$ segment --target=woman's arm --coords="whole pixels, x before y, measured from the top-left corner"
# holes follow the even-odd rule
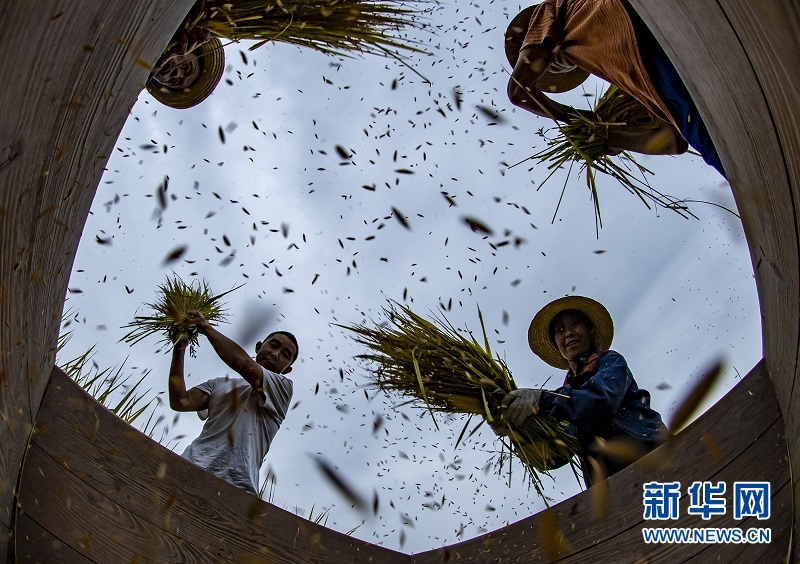
[[[613,350],[603,354],[598,362],[598,371],[579,389],[565,387],[555,390],[556,395],[544,390],[539,405],[540,412],[550,414],[559,419],[565,420],[577,425],[606,420],[610,420],[620,407],[633,378],[624,358]]]

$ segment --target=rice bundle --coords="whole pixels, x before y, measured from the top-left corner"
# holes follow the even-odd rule
[[[469,339],[459,332],[443,317],[432,322],[421,317],[402,304],[392,302],[382,311],[389,321],[388,325],[369,327],[362,325],[340,326],[355,334],[354,341],[369,348],[370,352],[357,356],[373,366],[371,370],[374,383],[384,391],[395,392],[417,403],[423,402],[430,412],[461,413],[470,415],[457,441],[456,447],[464,436],[472,416],[479,415],[507,435],[508,443],[504,441],[502,446],[521,461],[532,484],[542,494],[539,475],[569,462],[575,471],[577,464],[572,457],[580,450],[576,439],[568,433],[566,424],[548,415],[529,416],[521,427],[502,420],[500,403],[503,397],[517,387],[504,361],[492,355],[480,312],[479,316],[485,342],[481,345],[470,332]]]
[[[145,305],[153,312],[148,316],[136,316],[132,322],[122,327],[133,329],[120,340],[130,344],[134,344],[151,335],[162,333],[165,341],[169,344],[174,336],[181,333],[187,334],[191,353],[194,354],[194,349],[199,340],[199,334],[196,327],[187,323],[189,310],[198,310],[211,324],[225,321],[224,309],[219,299],[242,286],[236,287],[222,294],[214,295],[206,281],[196,280],[187,285],[178,275],[173,273],[172,277],[168,276],[165,282],[157,287],[157,302]]]
[[[654,190],[647,181],[645,175],[653,173],[636,161],[630,153],[625,151],[617,155],[609,155],[607,151],[608,128],[624,126],[627,132],[641,132],[658,127],[655,120],[648,110],[636,99],[614,85],[610,85],[596,103],[591,119],[586,112],[574,112],[570,121],[547,130],[541,130],[537,133],[546,140],[547,147],[526,160],[534,159],[541,164],[547,164],[547,168],[552,171],[545,181],[557,170],[568,163],[570,172],[576,162],[586,174],[587,185],[594,205],[596,221],[602,227],[596,183],[596,173],[606,174],[618,180],[622,186],[642,200],[646,207],[650,208],[648,200],[655,205],[670,209],[685,217],[692,214],[683,202]],[[558,131],[554,136],[548,136],[548,131]],[[640,174],[642,179],[635,177],[634,173]]]
[[[417,12],[407,7],[408,3],[401,3],[393,1],[379,2],[360,0],[289,0],[285,1],[243,0],[231,0],[227,2],[206,2],[206,8],[193,22],[187,22],[187,31],[196,25],[206,28],[214,36],[234,41],[250,39],[259,41],[249,49],[257,48],[270,41],[279,41],[312,48],[325,53],[346,56],[350,51],[383,55],[398,56],[386,49],[390,48],[420,51],[410,42],[395,38],[387,33],[407,26],[422,27],[412,16]]]

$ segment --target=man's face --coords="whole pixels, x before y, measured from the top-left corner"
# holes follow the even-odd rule
[[[198,77],[200,72],[200,68],[197,57],[193,53],[189,53],[184,55],[174,55],[168,59],[165,63],[153,76],[153,80],[163,85],[176,90],[180,90],[189,87]]]
[[[291,371],[291,365],[297,353],[297,349],[292,341],[284,334],[277,333],[269,336],[265,342],[257,344],[256,362],[269,370],[280,374],[284,374]]]
[[[594,339],[594,329],[590,327],[584,316],[571,312],[564,312],[555,318],[553,325],[553,335],[556,346],[562,356],[568,361],[576,362],[582,356],[587,355],[592,352],[592,346]]]

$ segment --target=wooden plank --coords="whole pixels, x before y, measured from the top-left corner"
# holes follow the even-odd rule
[[[729,175],[751,252],[762,311],[763,351],[784,415],[790,455],[794,467],[800,467],[800,386],[795,385],[800,377],[800,326],[800,249],[798,243],[798,223],[800,219],[800,88],[797,79],[800,62],[800,12],[796,3],[782,0],[688,0],[666,3],[655,0],[631,0],[676,65],[709,126]],[[794,514],[794,536],[800,539],[800,516]],[[795,487],[795,507],[800,508],[800,488]],[[794,553],[793,562],[800,562],[799,550]]]
[[[87,214],[107,158],[148,73],[146,66],[154,62],[194,0],[161,1],[157,0],[3,0],[0,4],[0,42],[4,55],[0,60],[0,75],[6,78],[0,92],[0,319],[4,325],[0,333],[0,446],[0,523],[9,528],[14,491],[28,434],[51,371],[64,298],[74,256]],[[6,560],[6,544],[0,544],[0,560]]]
[[[559,554],[549,554],[546,539],[554,537],[542,534],[541,526],[533,527],[526,532],[532,538],[526,546],[512,543],[509,547],[507,540],[484,541],[484,552],[479,555],[456,545],[439,552],[458,562],[480,562],[487,558],[502,558],[502,562],[568,562],[572,564],[595,564],[599,562],[619,562],[621,558],[627,562],[680,562],[692,558],[705,551],[705,562],[716,561],[717,547],[706,549],[705,545],[679,544],[648,545],[643,542],[642,528],[646,526],[690,527],[727,527],[740,526],[733,520],[730,507],[728,514],[707,522],[698,517],[685,514],[690,501],[685,494],[681,501],[681,519],[668,522],[645,522],[642,518],[643,510],[640,487],[636,522],[629,520],[619,524],[619,515],[612,506],[606,520],[619,525],[618,533],[606,538],[596,537],[593,543],[584,543],[580,550],[567,550]],[[790,526],[786,516],[792,507],[788,487],[788,473],[785,456],[786,450],[782,435],[778,432],[783,426],[777,422],[771,433],[772,437],[755,444],[717,475],[702,477],[715,481],[723,481],[730,484],[746,475],[756,480],[770,481],[773,487],[772,504],[779,509],[772,512],[771,519],[758,526],[772,527],[774,541],[768,548],[761,545],[745,545],[740,547],[740,562],[775,562],[779,560],[762,560],[759,555],[786,552],[787,543],[781,544],[778,539],[788,540]],[[564,541],[571,549],[575,548],[575,532],[569,519],[560,515],[556,522],[564,536]],[[783,459],[783,465],[764,465],[764,460]],[[427,560],[412,558],[412,562],[446,561],[446,558]],[[690,477],[681,481],[684,490],[693,481]],[[593,530],[582,531],[589,536],[593,536]]]
[[[746,546],[746,555],[743,554],[742,545],[732,543],[709,546],[685,562],[694,564],[705,564],[710,562],[735,564],[743,561],[763,563],[785,562],[789,551],[786,545],[774,541],[766,544]],[[772,498],[772,513],[771,526],[753,517],[749,517],[737,525],[743,529],[768,527],[772,529],[772,539],[787,538],[791,528],[792,516],[792,494],[788,481]],[[775,530],[776,525],[779,530]]]
[[[52,359],[59,314],[72,259],[103,162],[97,155],[107,155],[146,72],[132,62],[134,47],[144,49],[140,58],[152,61],[192,0],[173,2],[122,2],[41,1],[34,10],[20,0],[0,3],[0,36],[11,55],[0,61],[1,74],[10,77],[17,68],[31,69],[25,80],[10,81],[0,93],[0,161],[21,147],[18,157],[0,171],[0,240],[0,319],[20,319],[20,324],[0,333],[0,453],[0,526],[6,531],[10,522],[11,498],[32,412],[36,410]],[[798,375],[798,316],[797,165],[786,171],[786,163],[797,157],[796,144],[782,150],[780,144],[791,144],[794,133],[777,108],[781,89],[796,88],[796,80],[768,79],[770,50],[754,54],[763,42],[785,59],[797,61],[796,34],[784,43],[785,32],[797,33],[797,10],[795,4],[772,0],[744,3],[724,0],[726,14],[714,0],[681,0],[665,3],[654,0],[633,0],[658,37],[669,40],[665,48],[676,62],[709,125],[731,179],[751,249],[764,317],[765,356],[786,413],[792,460],[798,463],[798,387],[792,388]],[[771,22],[749,45],[743,34],[758,21]],[[779,56],[773,61],[792,79],[798,75]],[[68,47],[49,50],[49,57],[40,58],[41,45]],[[120,35],[135,39],[123,47],[115,42]],[[0,559],[5,556],[5,544],[0,544]],[[772,124],[756,117],[770,115]],[[738,29],[732,33],[729,18]]]
[[[752,69],[758,80],[760,88],[759,94],[764,97],[769,111],[764,115],[752,114],[752,121],[774,129],[780,145],[778,153],[773,158],[781,166],[788,179],[789,189],[783,198],[790,197],[795,204],[790,211],[794,214],[795,224],[786,226],[786,237],[798,238],[797,224],[800,219],[800,208],[796,205],[800,197],[800,111],[800,88],[797,78],[800,68],[800,12],[796,3],[779,0],[764,0],[754,3],[743,0],[718,0],[746,53]],[[777,349],[779,355],[792,359],[797,359],[797,351],[785,352]],[[778,317],[782,318],[790,313],[777,311]],[[795,272],[793,288],[797,288],[797,273]],[[793,382],[793,378],[786,378],[787,386]],[[773,339],[779,335],[766,335]],[[781,229],[785,226],[773,226]]]
[[[800,87],[797,80],[800,70],[800,11],[796,3],[779,0],[762,0],[756,3],[745,0],[718,0],[746,53],[760,86],[770,114],[756,117],[766,125],[774,127],[780,144],[781,153],[776,156],[783,161],[789,181],[793,200],[797,202],[800,189]],[[796,206],[794,212],[796,220],[800,220],[800,210]]]
[[[735,31],[731,28],[726,15],[716,0],[676,0],[667,4],[656,0],[629,0],[651,29],[680,74],[702,115],[721,157],[739,207],[755,265],[762,256],[772,262],[762,266],[776,269],[781,276],[791,277],[790,265],[797,262],[797,232],[794,220],[792,196],[777,134],[769,119],[758,119],[770,115],[758,79]],[[762,245],[780,240],[788,245],[785,251]],[[783,315],[781,311],[763,308],[765,314]]]
[[[633,1],[646,7],[643,16],[659,38],[669,35],[673,48],[667,50],[683,75],[694,75],[698,79],[687,86],[698,101],[701,112],[711,118],[712,135],[729,141],[724,148],[733,171],[731,181],[751,251],[762,310],[765,359],[779,398],[789,437],[797,437],[800,432],[800,387],[795,384],[800,376],[800,330],[796,321],[800,316],[800,276],[798,240],[798,219],[800,215],[800,132],[798,128],[800,108],[800,88],[796,79],[800,60],[800,15],[796,3],[779,0],[746,1],[742,0],[696,1],[682,3],[679,9],[650,0]],[[697,22],[695,36],[704,35],[700,44],[679,41],[678,20]],[[707,16],[705,7],[712,5],[732,27],[723,35]],[[790,456],[795,467],[800,467],[800,442],[789,440]],[[715,52],[710,58],[703,52],[713,43],[730,48],[728,53]],[[718,70],[696,68],[703,56]],[[795,537],[800,536],[800,519],[795,514]],[[795,488],[795,506],[800,508],[800,489]],[[800,562],[800,551],[796,551],[795,562]]]
[[[195,546],[231,560],[258,559],[265,562],[406,562],[407,556],[327,529],[269,504],[205,472],[128,426],[112,415],[56,369],[42,405],[37,423],[40,429],[34,440],[34,444],[65,465],[74,474],[125,510],[168,534],[178,536]],[[23,487],[26,491],[31,487],[25,474]]]
[[[15,562],[20,563],[63,564],[93,564],[93,562],[73,549],[44,529],[27,515],[21,514],[17,522],[17,529],[18,533],[15,552]]]
[[[647,481],[682,481],[713,476],[727,465],[735,464],[736,459],[760,438],[765,444],[764,435],[773,425],[780,425],[780,414],[763,361],[716,405],[670,443],[610,479],[607,512],[614,519],[598,519],[594,495],[600,491],[595,488],[567,500],[546,511],[513,524],[503,529],[448,547],[415,555],[411,561],[421,563],[440,562],[457,555],[462,561],[477,561],[490,555],[512,560],[521,555],[531,561],[549,561],[540,532],[543,527],[560,528],[570,547],[570,559],[588,548],[593,555],[596,546],[642,523],[642,484]],[[639,546],[644,545],[638,532]]]
[[[0,556],[5,555],[8,551],[10,546],[13,541],[13,535],[10,528],[0,523]]]
[[[800,74],[800,13],[797,3],[778,0],[762,0],[756,3],[739,0],[719,0],[749,58],[769,108],[769,116],[760,116],[769,119],[778,136],[790,186],[795,216],[794,235],[798,236],[797,225],[800,221],[800,142],[800,86],[797,79]],[[769,315],[764,324],[764,349],[775,384],[789,436],[796,437],[800,434],[800,361],[798,357],[800,350],[797,341],[791,342],[796,332],[785,335],[785,329],[800,317],[800,300],[797,296],[799,286],[797,269],[788,271],[794,276],[786,282],[787,289],[784,293],[788,308]],[[796,440],[788,442],[794,468],[800,468],[800,444]],[[795,506],[800,508],[800,488],[795,488]],[[795,516],[795,537],[800,536],[800,519]],[[795,560],[800,563],[800,550]]]
[[[793,381],[797,362],[798,263],[796,186],[790,183],[785,156],[773,117],[774,108],[768,104],[760,78],[750,52],[745,52],[742,46],[749,38],[727,26],[729,15],[713,0],[683,0],[668,5],[652,0],[630,0],[659,39],[684,79],[708,125],[723,158],[742,217],[754,264],[764,318],[765,355],[770,373],[776,378],[776,389],[784,399],[785,386]],[[770,19],[768,15],[777,6],[773,0],[752,3],[751,19]],[[776,63],[782,65],[791,55],[796,39],[785,46],[777,42],[781,55]],[[772,85],[780,89],[795,90],[795,82],[791,76],[789,82]],[[791,26],[796,18],[786,18]]]
[[[689,515],[686,511],[691,502],[685,489],[699,477],[688,468],[682,479],[676,478],[681,482],[683,494],[680,505],[680,518],[676,521],[663,522],[645,521],[641,519],[643,510],[640,488],[639,521],[618,534],[600,541],[577,554],[568,554],[569,562],[577,564],[591,564],[614,561],[622,553],[632,561],[647,561],[655,557],[664,562],[679,562],[703,552],[706,546],[697,544],[670,544],[650,545],[643,543],[642,527],[713,527],[726,528],[740,526],[733,518],[732,506],[728,506],[726,514],[706,521],[699,516]],[[713,475],[701,474],[700,481],[725,482],[730,491],[735,481],[768,481],[771,485],[772,505],[784,510],[778,513],[773,511],[770,518],[759,525],[773,529],[774,540],[767,551],[787,550],[790,530],[790,521],[786,520],[786,509],[791,507],[790,493],[788,487],[789,476],[787,454],[782,422],[778,420],[768,433],[750,446],[732,462]],[[741,562],[775,562],[757,558],[766,551],[762,545],[740,545]],[[715,561],[717,552],[716,548],[706,552],[707,561]]]
[[[90,560],[107,563],[132,562],[176,563],[193,562],[212,564],[221,561],[215,552],[199,548],[174,535],[169,534],[136,515],[126,510],[73,474],[36,445],[32,445],[27,455],[25,475],[27,483],[20,500],[22,511],[52,535]]]
[[[800,12],[794,4],[769,0],[753,6],[739,0],[721,0],[722,5],[747,53],[759,81],[770,111],[768,118],[777,132],[792,192],[796,225],[800,218],[800,206],[796,205],[800,197],[800,90],[796,78],[800,68],[800,40],[797,33],[800,28]],[[791,290],[785,297],[791,309],[771,320],[765,328],[765,350],[772,353],[770,364],[776,376],[775,385],[790,434],[794,436],[800,433],[800,388],[797,384],[800,368],[797,345],[792,351],[786,351],[783,333],[777,329],[786,321],[797,317],[800,304]],[[794,465],[800,465],[800,447],[796,448],[791,444]],[[792,286],[797,288],[797,271]]]

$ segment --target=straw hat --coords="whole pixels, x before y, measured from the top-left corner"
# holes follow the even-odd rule
[[[530,325],[528,336],[529,346],[535,354],[550,365],[560,369],[568,369],[569,365],[550,338],[549,331],[550,325],[555,317],[562,312],[568,310],[576,310],[581,312],[589,318],[594,326],[595,336],[595,343],[598,352],[606,350],[610,347],[613,337],[613,321],[607,309],[597,301],[583,296],[568,296],[554,300],[542,308],[534,317]]]
[[[194,52],[198,59],[200,70],[198,78],[189,86],[183,89],[176,90],[161,84],[151,78],[146,83],[147,90],[154,98],[163,104],[176,109],[184,109],[192,107],[203,101],[211,94],[222,77],[225,67],[225,60],[223,47],[221,41],[215,37],[199,46]]]
[[[527,33],[530,20],[533,12],[539,5],[537,4],[524,9],[513,18],[506,31],[504,45],[507,59],[512,67],[516,65],[522,43]],[[576,88],[586,80],[590,73],[579,66],[572,70],[564,73],[553,73],[546,70],[534,86],[539,90],[546,93],[562,93]]]

